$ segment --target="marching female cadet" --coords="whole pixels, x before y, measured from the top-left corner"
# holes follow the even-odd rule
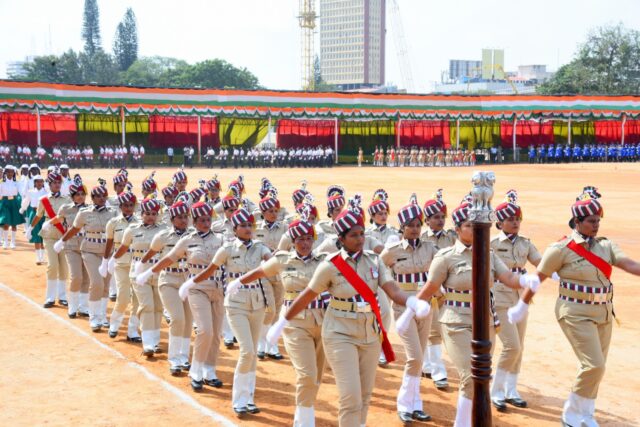
[[[225,273],[231,281],[227,286],[224,302],[227,318],[240,347],[240,353],[234,375],[232,395],[232,406],[238,417],[243,417],[248,413],[254,414],[260,412],[254,401],[256,379],[257,343],[264,317],[266,302],[263,282],[259,280],[248,284],[241,284],[238,279],[244,274],[258,267],[260,263],[270,257],[271,251],[262,243],[252,239],[256,220],[246,209],[242,208],[234,213],[231,219],[233,224],[236,237],[234,242],[226,243],[218,250],[208,267],[192,279],[183,284],[184,288],[188,289],[211,277],[221,266],[225,266]]]
[[[471,317],[472,259],[471,248],[473,237],[472,225],[469,219],[470,204],[465,202],[452,212],[452,216],[458,237],[454,246],[439,251],[434,258],[429,269],[428,283],[417,293],[419,298],[429,302],[442,285],[444,288],[446,301],[440,314],[440,318],[445,346],[447,351],[458,371],[460,382],[456,417],[454,427],[468,427],[472,425],[471,416],[473,389],[471,377]],[[511,272],[499,258],[492,253],[491,262],[490,279],[496,278],[512,289],[528,286],[538,287],[539,281],[535,275],[520,275]]]
[[[212,208],[221,201],[220,193],[221,189],[221,183],[217,178],[216,174],[212,179],[206,182],[206,187],[207,193],[205,197],[205,202],[209,204]]]
[[[332,223],[342,211],[346,202],[345,195],[345,191],[343,187],[336,185],[328,186],[327,195],[327,215],[329,219],[319,221],[316,226],[326,236],[335,235],[336,233]]]
[[[127,327],[127,341],[139,343],[142,341],[138,331],[140,323],[137,312],[139,307],[138,299],[132,287],[132,283],[129,274],[131,266],[131,250],[125,253],[117,259],[113,256],[121,246],[125,231],[129,226],[140,222],[140,218],[135,214],[137,199],[133,193],[128,191],[118,194],[118,203],[121,214],[109,220],[106,226],[106,244],[100,273],[105,279],[108,273],[115,277],[117,289],[117,297],[110,317],[109,336],[114,339],[117,335],[127,309],[131,303],[131,309]],[[107,270],[104,269],[104,259],[108,259]]]
[[[46,296],[44,307],[49,308],[55,304],[56,295],[60,304],[64,306],[68,306],[66,294],[66,282],[68,275],[67,264],[64,253],[60,253],[54,250],[54,246],[56,242],[62,235],[65,230],[62,224],[51,227],[44,227],[44,223],[39,235],[43,238],[43,245],[47,255],[47,277]],[[31,228],[32,230],[45,215],[48,220],[54,219],[61,206],[71,201],[66,197],[60,195],[60,191],[62,183],[62,176],[58,173],[53,171],[48,174],[47,179],[50,190],[50,194],[41,198],[39,202],[35,217],[31,220]]]
[[[318,212],[317,208],[313,203],[313,198],[311,195],[307,195],[305,199],[295,207],[296,213],[296,217],[292,217],[288,218],[288,224],[295,220],[301,218],[304,211],[307,216],[307,221],[314,226],[315,234],[316,238],[314,239],[313,246],[314,251],[322,242],[325,235],[316,225],[318,216]],[[289,233],[284,233],[278,245],[278,250],[290,251],[294,245]]]
[[[498,335],[503,344],[491,388],[491,397],[493,405],[499,410],[506,410],[506,403],[522,408],[528,405],[520,396],[517,390],[517,381],[520,370],[524,345],[524,338],[526,330],[526,318],[516,324],[511,324],[507,318],[507,310],[516,304],[520,298],[519,291],[511,289],[496,280],[492,289],[497,315],[501,325]],[[491,249],[505,264],[511,271],[521,274],[526,273],[525,265],[528,260],[536,267],[542,258],[532,242],[519,234],[522,217],[522,210],[517,204],[517,194],[514,190],[510,190],[507,195],[507,201],[497,206],[495,210],[497,218],[496,226],[501,232],[491,240]]]
[[[373,237],[380,242],[384,244],[389,243],[394,243],[400,240],[400,235],[397,229],[387,225],[388,216],[390,211],[388,201],[388,196],[385,190],[379,189],[374,194],[372,201],[368,207],[368,212],[370,216],[370,220],[369,221],[372,225],[365,230],[365,234]]]
[[[136,277],[149,268],[157,260],[153,259],[146,260],[143,264],[142,259],[149,248],[152,241],[156,234],[163,230],[166,226],[158,223],[158,217],[160,205],[156,199],[148,199],[141,202],[142,219],[140,223],[130,224],[124,232],[121,244],[113,257],[117,260],[131,250],[132,262],[129,273],[133,288],[138,300],[138,313],[142,338],[143,354],[147,357],[151,357],[155,353],[161,352],[160,343],[160,332],[162,313],[162,304],[158,290],[158,282],[156,274],[150,277],[141,285],[136,282]]]
[[[431,328],[427,345],[425,349],[422,372],[424,376],[433,380],[437,389],[442,390],[448,388],[448,383],[446,367],[442,358],[442,339],[441,326],[439,321],[440,307],[444,302],[444,296],[441,292],[437,292],[431,303],[433,314]],[[421,240],[434,243],[438,249],[442,249],[450,247],[454,245],[457,238],[455,231],[450,229],[445,229],[447,211],[447,207],[442,198],[442,189],[438,189],[434,197],[426,202],[423,207],[423,211],[426,219],[427,230],[421,235]]]
[[[89,317],[88,305],[89,297],[90,277],[82,258],[81,249],[81,244],[85,233],[81,231],[65,243],[64,251],[69,273],[68,316],[73,319],[78,315],[85,317]],[[80,210],[86,208],[86,199],[87,191],[79,175],[75,175],[73,184],[68,187],[71,203],[64,204],[59,208],[57,217],[49,221],[53,224],[61,222],[67,230],[73,223]]]
[[[324,369],[325,358],[321,340],[321,326],[327,301],[320,295],[294,318],[284,330],[284,343],[297,375],[296,386],[296,408],[294,416],[294,426],[302,426],[306,427],[315,425],[314,405]],[[292,221],[287,231],[295,247],[292,251],[279,251],[263,265],[245,274],[239,279],[241,283],[250,283],[263,278],[277,276],[284,287],[284,306],[289,307],[295,298],[304,290],[323,257],[317,255],[312,252],[315,235],[313,224],[302,219]],[[275,338],[269,345],[277,343]]]
[[[189,307],[196,325],[196,333],[192,360],[190,368],[188,362],[190,334],[183,336],[180,354],[183,369],[188,369],[192,387],[194,391],[201,391],[204,384],[218,388],[222,387],[222,382],[217,378],[216,367],[219,351],[220,336],[223,314],[223,293],[222,282],[219,277],[209,276],[191,289],[179,288],[179,297],[183,300],[188,299]],[[186,263],[189,273],[191,279],[207,268],[208,264],[223,243],[222,238],[211,231],[211,219],[213,211],[211,206],[203,202],[199,202],[191,206],[190,210],[195,230],[187,232],[163,258],[144,274],[156,274],[181,260]],[[190,324],[185,322],[185,333]]]
[[[121,171],[113,177],[112,182],[113,180],[114,195],[107,198],[107,204],[109,207],[116,208],[118,207],[118,195],[123,192],[124,192],[128,183],[128,179],[126,171]]]
[[[394,355],[382,323],[376,298],[377,288],[381,287],[395,303],[408,306],[417,311],[419,317],[427,316],[429,308],[428,304],[400,291],[387,268],[374,253],[364,250],[364,220],[359,211],[344,210],[336,219],[334,224],[343,248],[322,262],[315,271],[307,287],[293,302],[286,313],[269,331],[268,340],[275,340],[286,326],[319,295],[326,291],[332,296],[322,323],[322,340],[326,356],[334,375],[339,394],[339,411],[338,418],[340,427],[359,427],[365,425],[377,368],[377,361],[380,351],[380,333],[383,338],[383,348],[389,360],[393,361]]]
[[[16,249],[15,240],[17,226],[25,222],[23,215],[19,212],[21,204],[21,197],[19,193],[19,186],[16,180],[16,168],[11,165],[5,167],[3,173],[2,182],[0,182],[0,224],[4,238],[3,249]],[[11,240],[9,244],[9,229],[11,229]]]
[[[90,326],[93,332],[99,332],[102,327],[109,327],[106,314],[108,301],[109,283],[110,277],[104,278],[99,273],[102,257],[105,251],[106,239],[105,231],[107,222],[116,215],[116,211],[106,206],[108,192],[106,187],[99,185],[90,190],[93,206],[81,209],[77,214],[73,222],[73,226],[55,243],[54,248],[58,253],[65,247],[65,243],[74,237],[83,229],[85,234],[80,246],[83,262],[89,275],[90,282],[89,291],[89,310]]]
[[[257,347],[257,356],[261,359],[268,357],[275,360],[282,360],[283,356],[279,351],[277,342],[274,346],[268,346],[266,342],[266,334],[269,326],[277,320],[283,303],[284,291],[282,284],[275,275],[267,279],[272,285],[264,288],[268,306],[265,311],[264,321]],[[286,232],[286,227],[282,222],[278,221],[278,214],[280,210],[280,203],[274,194],[270,193],[260,200],[259,205],[263,220],[259,221],[255,233],[255,240],[261,242],[267,246],[272,253],[275,253],[281,238]]]
[[[184,264],[184,257],[161,270],[158,279],[158,288],[163,306],[169,313],[170,319],[168,357],[171,375],[177,375],[183,370],[190,369],[188,364],[190,340],[192,327],[192,317],[188,302],[183,301],[178,294],[179,287],[187,280],[188,269]],[[187,231],[190,217],[188,205],[180,201],[168,208],[172,227],[160,231],[154,236],[149,248],[142,258],[141,263],[146,263],[152,259],[161,259],[168,254]],[[144,285],[153,273],[150,268],[145,273],[139,274],[136,278],[137,285]],[[186,354],[182,353],[186,348]]]
[[[25,189],[25,194],[22,200],[22,205],[19,212],[26,215],[27,232],[26,236],[29,243],[33,243],[35,247],[36,257],[36,264],[40,265],[44,264],[44,254],[43,239],[39,234],[44,222],[44,218],[41,218],[33,229],[29,228],[33,219],[36,215],[38,205],[41,198],[47,195],[48,191],[44,188],[44,178],[37,174],[34,178],[35,187],[30,189]]]
[[[544,253],[537,269],[540,280],[550,276],[560,281],[559,294],[555,309],[556,317],[560,327],[570,343],[579,361],[579,371],[568,399],[565,403],[562,416],[563,425],[572,427],[585,426],[592,427],[598,425],[594,417],[596,399],[600,383],[603,377],[611,338],[613,310],[613,286],[610,277],[613,266],[640,277],[640,263],[629,258],[615,243],[604,237],[597,237],[603,212],[597,191],[593,188],[588,187],[571,208],[572,216],[570,224],[573,230],[570,236],[550,245]],[[530,300],[536,289],[531,289],[508,311],[509,321],[517,322],[525,318]]]
[[[420,236],[423,220],[423,213],[413,194],[412,203],[400,209],[397,214],[403,238],[400,242],[393,243],[387,246],[380,255],[381,260],[391,271],[398,287],[410,295],[416,295],[420,288],[426,283],[428,270],[437,249],[433,243],[420,241]],[[420,385],[422,360],[430,329],[432,312],[425,318],[410,321],[407,328],[398,332],[405,348],[406,360],[402,384],[397,397],[398,416],[403,423],[410,424],[413,420],[422,421],[428,421],[432,417],[423,411],[423,404],[420,395]],[[407,308],[394,302],[393,309],[396,322]]]

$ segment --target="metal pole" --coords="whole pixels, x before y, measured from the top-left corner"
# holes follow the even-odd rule
[[[121,107],[121,126],[122,142],[122,146],[125,147],[126,143],[126,139],[125,120],[125,114],[124,107]]]
[[[625,130],[626,118],[626,114],[623,114],[622,118],[621,129],[621,144],[624,144],[625,142]]]
[[[37,136],[37,146],[40,147],[41,145],[41,127],[40,116],[39,107],[36,106],[36,110]]]
[[[513,146],[513,157],[514,163],[517,163],[519,159],[519,152],[515,151],[517,150],[516,136],[517,118],[518,117],[514,116],[513,125],[513,134],[512,138]]]
[[[339,128],[338,119],[336,116],[335,120],[334,131],[334,142],[335,160],[335,164],[338,164],[338,138]]]
[[[495,176],[493,172],[474,172],[472,179],[473,186],[472,193],[473,199],[470,214],[473,230],[472,259],[472,341],[471,370],[474,387],[474,391],[472,411],[472,423],[474,427],[492,427],[492,420],[490,394],[489,388],[491,379],[491,352],[490,329],[493,325],[490,309],[490,244],[490,231],[495,215],[491,207],[491,200],[493,196],[493,185],[495,181]]]
[[[458,118],[456,121],[456,149],[460,150],[460,121]]]
[[[570,117],[568,120],[568,140],[567,142],[570,147],[572,144],[572,121]]]
[[[268,120],[268,129],[267,142],[269,147],[271,147],[271,132],[272,122],[271,115],[269,115]]]
[[[398,149],[399,148],[401,147],[401,131],[402,119],[400,118],[398,119],[397,130],[397,139],[396,143]]]
[[[197,117],[197,136],[198,156],[198,163],[202,165],[201,158],[201,117],[199,114]]]

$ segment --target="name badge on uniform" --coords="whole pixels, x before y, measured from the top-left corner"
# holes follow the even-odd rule
[[[142,237],[145,235],[143,234],[137,234],[133,236],[137,238],[138,237]]]
[[[231,259],[239,259],[242,257],[238,256],[235,256],[231,257]]]
[[[377,279],[379,275],[378,271],[379,270],[374,267],[373,267],[370,269],[371,271],[372,278]]]
[[[192,245],[188,245],[188,248],[198,247],[200,245],[196,244],[190,244]]]

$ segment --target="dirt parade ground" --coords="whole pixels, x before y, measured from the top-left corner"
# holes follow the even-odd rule
[[[0,425],[250,425],[291,426],[294,412],[295,373],[281,344],[284,361],[259,360],[255,400],[262,412],[239,422],[231,409],[231,386],[238,348],[229,350],[223,347],[216,372],[225,385],[219,390],[207,386],[201,394],[192,392],[186,372],[180,377],[171,377],[166,359],[167,325],[163,320],[162,353],[151,359],[142,356],[140,344],[127,343],[122,328],[117,338],[111,340],[105,331],[91,334],[87,318],[68,319],[65,307],[44,308],[46,266],[36,266],[33,249],[20,230],[17,250],[0,250]],[[640,260],[640,191],[640,164],[608,164],[529,165],[446,168],[372,168],[216,170],[223,187],[240,174],[244,175],[248,198],[257,203],[261,177],[268,177],[278,189],[283,206],[292,211],[290,194],[305,179],[324,219],[327,185],[343,184],[349,197],[359,191],[367,205],[375,189],[384,188],[389,194],[392,213],[389,223],[397,226],[396,212],[415,191],[421,205],[439,188],[444,188],[444,200],[451,211],[471,188],[470,180],[473,170],[493,170],[496,175],[494,206],[501,202],[507,189],[517,189],[524,216],[521,234],[531,238],[540,251],[569,232],[570,206],[586,184],[599,187],[605,212],[599,234],[616,242],[632,259]],[[518,409],[510,406],[507,413],[494,413],[495,426],[559,426],[563,402],[567,397],[577,369],[577,359],[555,320],[554,307],[558,292],[556,282],[547,280],[531,306],[519,389],[530,408]],[[640,281],[622,270],[614,269],[615,311],[620,324],[614,326],[606,373],[596,403],[596,417],[602,426],[640,426]],[[401,425],[396,412],[396,395],[401,383],[405,355],[394,327],[390,336],[399,360],[378,371],[368,419],[368,426]],[[452,426],[457,400],[457,374],[445,353],[450,384],[448,391],[437,391],[430,379],[421,380],[425,411],[434,417],[427,425]],[[327,368],[315,408],[318,426],[337,426],[338,396],[332,373]],[[88,187],[95,185],[100,177],[110,182],[115,170],[78,170]],[[214,170],[188,169],[189,189],[197,186],[198,180],[212,178]],[[129,171],[135,193],[139,194],[141,181],[152,169]],[[158,169],[155,179],[161,187],[167,185],[175,169]],[[495,354],[501,349],[498,341]]]

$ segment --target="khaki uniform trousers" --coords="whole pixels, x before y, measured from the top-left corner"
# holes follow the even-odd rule
[[[163,308],[158,289],[157,282],[157,277],[153,276],[149,281],[142,285],[133,282],[133,287],[139,303],[137,314],[140,320],[140,329],[143,331],[159,331],[161,327],[161,321]]]
[[[192,364],[198,362],[207,366],[216,367],[219,353],[220,341],[224,309],[223,304],[223,294],[222,289],[216,289],[212,288],[202,289],[197,288],[189,290],[188,301],[192,315],[197,327],[194,343],[193,359]],[[182,336],[190,337],[190,333]],[[191,321],[185,326],[190,327]]]
[[[263,287],[266,303],[265,314],[263,322],[264,325],[271,325],[278,317],[279,311],[283,303],[284,289],[281,283],[273,277],[266,279],[273,285],[264,285]],[[278,306],[278,296],[280,299],[280,303]],[[265,281],[263,278],[263,284]]]
[[[169,312],[170,318],[169,332],[170,336],[187,338],[191,338],[191,333],[193,321],[189,301],[183,301],[178,294],[179,285],[169,284],[163,284],[158,287],[161,301],[164,308]]]
[[[473,399],[473,383],[471,375],[471,352],[472,328],[471,324],[457,323],[442,323],[443,341],[448,354],[456,368],[459,376],[459,394],[469,399]],[[493,343],[495,334],[494,328],[490,328],[491,332],[491,340]],[[493,353],[493,344],[491,350]]]
[[[102,256],[96,253],[86,252],[81,252],[85,267],[89,275],[90,282],[89,291],[89,301],[100,301],[104,298],[108,298],[110,275],[104,278],[100,275],[98,270],[102,261]]]
[[[264,319],[265,313],[265,308],[251,309],[232,307],[225,307],[228,321],[233,333],[239,344],[240,352],[235,370],[236,374],[243,374],[251,372],[255,372],[257,363],[257,345]],[[263,299],[263,296],[251,291],[250,298],[256,298]],[[246,292],[241,290],[239,292]]]
[[[136,294],[132,288],[132,283],[129,274],[130,269],[129,265],[122,265],[116,264],[114,271],[114,275],[117,288],[117,296],[113,311],[124,314],[126,311],[130,303],[132,304],[131,313],[136,315],[139,307],[138,299]]]
[[[432,320],[429,334],[428,339],[428,345],[442,345],[442,328],[439,320],[440,312],[440,308],[438,302],[432,302],[431,305]]]
[[[368,343],[357,343],[349,336],[331,333],[323,330],[323,344],[326,356],[334,375],[339,394],[339,408],[338,419],[340,427],[358,427],[365,425],[375,379],[378,361],[381,349],[381,344],[379,340]]]
[[[524,341],[527,324],[527,317],[517,324],[513,324],[509,322],[507,312],[509,307],[497,307],[496,310],[500,325],[498,335],[502,343],[502,350],[498,361],[497,368],[513,374],[518,374],[520,371],[524,347]]]
[[[405,332],[399,335],[404,347],[406,355],[406,360],[404,372],[404,376],[420,377],[422,373],[422,366],[424,354],[424,350],[426,346],[431,327],[432,311],[426,318],[420,319],[414,318]],[[393,309],[396,321],[402,314],[407,307],[393,303]]]
[[[90,284],[89,275],[82,258],[81,252],[76,250],[64,250],[70,278],[69,285],[69,291],[73,293],[77,292],[84,293],[88,293]]]
[[[66,260],[65,251],[62,251],[57,254],[53,247],[57,240],[51,239],[43,239],[43,243],[47,256],[48,263],[47,264],[47,280],[57,280],[66,281],[68,277],[68,268]]]
[[[570,343],[579,361],[579,368],[577,377],[572,388],[573,392],[584,398],[591,399],[596,399],[600,383],[604,375],[606,362],[611,339],[613,322],[610,315],[604,322],[596,322],[585,317],[578,318],[566,315],[558,320],[560,327]]]
[[[315,324],[314,318],[309,313],[309,318],[304,320],[305,323],[309,322],[312,325],[305,327],[296,325],[300,320],[294,320],[284,329],[283,338],[286,349],[296,373],[296,406],[309,407],[313,408],[321,382],[325,364],[325,356],[321,336],[322,326]]]
[[[379,305],[381,318],[383,325],[386,331],[389,331],[391,326],[392,314],[391,304],[390,303],[388,297],[382,288],[378,288],[377,294],[378,298]]]

